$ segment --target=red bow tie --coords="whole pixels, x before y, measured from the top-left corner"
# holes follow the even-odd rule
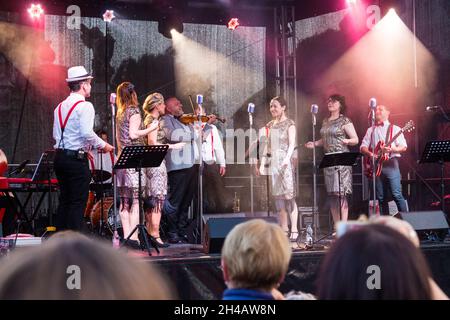
[[[376,124],[376,126],[380,126],[383,127],[384,126],[384,122],[380,122]]]

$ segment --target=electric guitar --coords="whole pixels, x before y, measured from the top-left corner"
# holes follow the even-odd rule
[[[376,172],[376,177],[380,176],[382,171],[383,163],[389,159],[389,153],[384,151],[384,147],[389,147],[402,133],[414,131],[415,127],[414,122],[411,120],[404,124],[406,125],[386,143],[383,140],[379,141],[375,148],[374,152],[370,146],[369,151],[377,155],[375,162]],[[367,157],[366,155],[364,163],[365,171],[365,175],[369,178],[373,178],[372,161],[372,157]]]

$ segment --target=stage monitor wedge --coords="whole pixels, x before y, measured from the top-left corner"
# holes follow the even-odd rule
[[[208,254],[215,253],[220,253],[225,239],[229,232],[237,225],[255,218],[245,217],[210,217],[206,222],[203,243],[203,248],[204,252]],[[277,223],[277,219],[274,217],[266,217],[257,219],[262,219],[270,223]]]
[[[422,238],[425,233],[435,232],[439,237],[443,239],[448,231],[449,227],[446,217],[443,211],[419,211],[415,212],[405,212],[399,213],[395,216],[401,219],[410,223],[416,232],[418,232],[420,238]]]

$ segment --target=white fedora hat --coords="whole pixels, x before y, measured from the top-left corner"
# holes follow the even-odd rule
[[[65,80],[68,82],[80,81],[82,80],[91,79],[93,78],[86,70],[83,66],[75,66],[68,69],[68,78]]]

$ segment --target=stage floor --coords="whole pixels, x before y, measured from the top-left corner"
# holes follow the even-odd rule
[[[160,249],[160,255],[152,249],[152,256],[148,256],[148,252],[136,251],[129,251],[130,255],[141,258],[142,262],[155,264],[173,283],[178,293],[180,299],[208,299],[220,299],[225,287],[220,266],[220,254],[205,254],[201,245],[183,244],[185,245],[173,245],[165,249]],[[287,293],[292,290],[298,290],[309,293],[314,293],[316,279],[321,262],[331,241],[325,241],[311,250],[299,250],[293,243],[293,253],[288,272],[284,281],[279,288],[282,293]],[[450,243],[423,244],[421,248],[427,259],[435,280],[445,293],[450,296]]]

